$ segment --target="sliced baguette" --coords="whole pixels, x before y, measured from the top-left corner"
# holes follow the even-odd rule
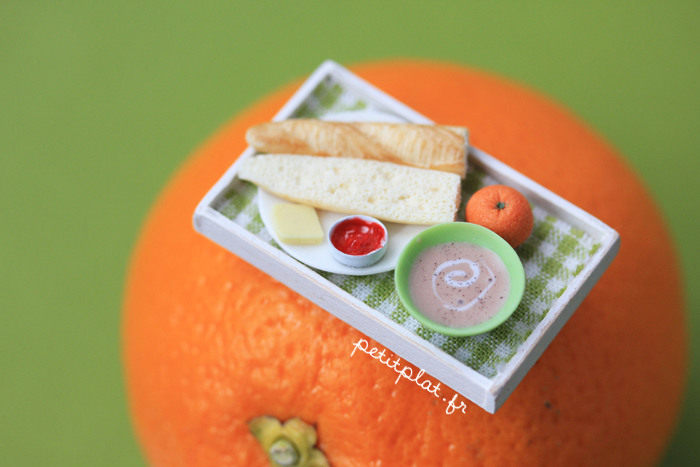
[[[259,155],[246,160],[241,167],[238,174],[239,178],[249,181],[276,195],[288,200],[335,212],[370,215],[379,219],[397,223],[430,225],[454,221],[459,206],[461,181],[459,176],[451,173],[414,168],[391,163],[367,160],[299,155]]]
[[[465,178],[467,165],[468,129],[463,127],[408,124],[373,123],[350,123],[332,122],[309,119],[291,119],[286,121],[265,123],[250,128],[246,135],[247,142],[258,151],[264,153],[303,154],[310,155],[378,160],[428,169],[451,172]]]

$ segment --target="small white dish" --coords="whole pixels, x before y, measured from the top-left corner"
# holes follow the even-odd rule
[[[395,268],[399,254],[405,245],[416,235],[429,227],[425,225],[413,225],[393,223],[383,224],[388,232],[389,238],[384,256],[374,264],[364,267],[352,267],[337,261],[331,253],[331,245],[326,234],[321,245],[292,245],[281,243],[274,229],[271,212],[274,204],[289,202],[258,187],[258,207],[263,223],[270,234],[285,252],[299,261],[313,268],[327,272],[348,275],[368,275],[391,271]],[[395,114],[370,107],[359,111],[345,111],[326,114],[320,119],[329,121],[348,122],[370,122],[405,123],[409,121]],[[327,233],[336,221],[347,214],[339,213],[317,209],[322,228]]]
[[[281,248],[288,254],[302,263],[315,269],[332,273],[357,276],[375,274],[394,270],[400,253],[406,244],[418,234],[430,226],[424,225],[413,225],[385,222],[384,225],[387,229],[389,238],[386,251],[383,257],[373,265],[362,268],[357,268],[345,265],[335,260],[331,253],[330,243],[326,234],[337,220],[348,215],[347,213],[340,213],[316,209],[324,234],[324,241],[318,245],[293,245],[282,243],[274,229],[272,209],[275,204],[291,202],[274,195],[258,187],[258,205],[261,218],[268,232]]]
[[[380,261],[386,252],[388,244],[388,233],[387,229],[381,221],[370,216],[360,215],[350,215],[342,218],[335,222],[328,232],[327,237],[330,247],[331,255],[339,262],[355,268],[362,268],[370,266]],[[337,248],[332,239],[337,227],[342,223],[348,220],[358,218],[364,221],[377,224],[383,229],[383,237],[378,248],[364,255],[353,255],[347,254]]]

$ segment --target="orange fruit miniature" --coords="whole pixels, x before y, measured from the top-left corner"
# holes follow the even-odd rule
[[[524,242],[532,232],[534,221],[532,210],[526,198],[517,190],[511,187],[503,185],[491,185],[478,190],[469,200],[466,207],[466,221],[486,227],[499,235],[515,248]]]
[[[361,333],[193,230],[191,220],[196,204],[246,147],[245,130],[255,124],[270,120],[299,83],[266,98],[228,124],[184,165],[160,196],[146,222],[131,260],[125,294],[123,334],[127,395],[138,438],[151,467],[269,466],[267,432],[286,432],[307,445],[297,458],[318,459],[315,449],[333,466],[599,466],[604,465],[651,466],[660,460],[676,423],[686,377],[687,345],[678,263],[664,222],[642,184],[624,162],[606,143],[556,104],[520,86],[486,74],[451,65],[397,61],[354,67],[357,74],[435,121],[469,127],[476,145],[617,229],[623,242],[617,258],[499,411],[491,415],[467,400],[466,415],[457,410],[449,416],[434,396],[417,385],[402,380],[395,384],[396,372],[361,352],[349,357]],[[289,461],[295,452],[286,441],[273,447]],[[453,395],[443,386],[448,401]]]

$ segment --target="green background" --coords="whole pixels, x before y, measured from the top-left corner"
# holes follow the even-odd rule
[[[120,310],[126,264],[142,221],[161,188],[187,155],[230,117],[281,85],[308,74],[327,57],[344,64],[389,58],[429,58],[471,65],[525,83],[565,104],[619,149],[645,182],[664,213],[677,244],[685,276],[690,325],[692,366],[683,417],[663,465],[689,465],[700,457],[700,345],[700,267],[698,174],[700,169],[700,2],[597,1],[587,2],[399,1],[191,2],[20,2],[0,1],[0,363],[0,466],[144,466],[128,420],[120,358]]]

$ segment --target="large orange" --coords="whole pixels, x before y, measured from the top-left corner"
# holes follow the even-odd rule
[[[530,466],[615,465],[638,466],[655,464],[663,453],[676,421],[686,373],[686,339],[678,264],[662,219],[640,181],[612,149],[568,112],[532,91],[486,74],[451,65],[414,62],[390,62],[355,67],[358,74],[438,122],[469,126],[474,144],[611,225],[621,233],[622,246],[617,259],[503,407],[494,416],[469,403],[466,413],[447,414],[428,392],[403,380],[394,385],[396,373],[361,352],[350,358],[352,345],[362,334],[195,232],[190,219],[196,203],[245,147],[244,132],[249,126],[268,120],[292,93],[294,85],[274,94],[236,118],[191,158],[167,187],[150,214],[133,257],[126,290],[124,334],[128,394],[135,427],[149,463],[155,466],[263,466],[268,462],[259,442],[252,436],[246,422],[261,415],[271,415],[283,421],[297,417],[318,428],[318,446],[334,466]]]

